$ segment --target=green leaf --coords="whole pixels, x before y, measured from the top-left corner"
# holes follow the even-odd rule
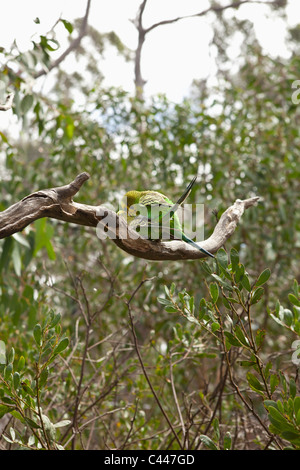
[[[265,392],[265,388],[264,387],[259,381],[256,376],[255,377],[252,373],[248,372],[247,374],[247,378],[249,386],[255,391],[259,392],[257,393]]]
[[[226,251],[222,248],[218,250],[216,257],[219,264],[225,269],[227,269],[228,265],[228,256],[226,252]]]
[[[14,270],[17,276],[21,277],[21,266],[22,268],[20,249],[19,251],[19,246],[16,244],[14,244],[11,255],[13,264]]]
[[[23,237],[20,233],[16,233],[11,236],[20,244],[24,246],[29,249],[30,247],[30,245],[28,241],[26,240],[24,236]]]
[[[218,450],[217,446],[215,444],[208,436],[204,435],[200,435],[200,439],[206,447],[212,450]]]
[[[189,306],[190,312],[193,316],[195,308],[194,305],[194,297],[192,296],[189,300]]]
[[[9,364],[5,367],[4,372],[4,377],[6,381],[10,380],[13,368],[13,365],[11,364]]]
[[[285,324],[289,326],[291,326],[293,323],[294,317],[292,312],[288,309],[283,309],[282,314],[283,312],[284,322]]]
[[[25,95],[21,102],[21,109],[24,114],[25,114],[29,111],[33,104],[34,99],[32,95]]]
[[[53,352],[54,356],[55,355],[59,354],[67,348],[69,343],[69,339],[67,338],[63,338],[56,347]]]
[[[60,421],[54,424],[54,427],[57,428],[63,427],[68,425],[72,422],[69,420],[63,420],[61,421]]]
[[[203,260],[200,264],[200,268],[203,273],[206,274],[210,275],[212,271],[208,263],[204,261]]]
[[[247,274],[245,272],[242,277],[240,283],[241,281],[242,286],[249,292],[251,292],[251,287],[249,279]]]
[[[59,42],[55,39],[48,39],[48,38],[44,36],[40,36],[41,41],[40,42],[42,48],[46,50],[55,51],[60,47]]]
[[[229,343],[230,344],[234,346],[240,347],[242,346],[240,342],[231,332],[225,331],[224,333]]]
[[[11,349],[8,355],[7,356],[7,363],[9,364],[13,364],[15,356],[15,352],[14,348],[11,348]]]
[[[68,21],[64,19],[59,20],[62,22],[67,30],[70,34],[73,32],[73,28],[72,24]]]
[[[55,315],[49,325],[49,328],[53,328],[57,325],[61,318],[61,314],[59,313]]]
[[[3,132],[0,131],[0,136],[5,143],[8,143],[8,140],[6,136]]]
[[[217,322],[213,322],[211,325],[211,331],[214,332],[219,330],[220,328],[220,324]]]
[[[259,329],[258,331],[257,329],[256,336],[256,344],[258,348],[260,348],[263,342],[264,338],[266,334],[266,331],[264,330]]]
[[[0,340],[0,364],[6,364],[6,349],[4,341]]]
[[[293,288],[294,295],[298,298],[299,296],[299,287],[298,283],[296,279],[294,279]]]
[[[217,302],[219,296],[219,292],[218,285],[215,283],[210,283],[210,285],[209,287],[212,300],[214,304]]]
[[[255,361],[251,361],[241,360],[243,361],[239,361],[239,364],[243,367],[252,367],[256,365],[256,362]]]
[[[157,299],[160,304],[170,306],[174,304],[168,299],[162,297],[158,297]]]
[[[47,222],[47,218],[42,218],[35,221],[34,224],[36,231],[35,236],[35,240],[34,257],[38,252],[38,251],[45,247],[47,251],[48,256],[51,260],[55,260],[56,256],[51,243],[51,238],[53,234],[53,229]]]
[[[33,335],[36,343],[39,347],[41,345],[42,333],[42,328],[40,324],[36,324],[33,331]]]
[[[218,418],[214,418],[213,423],[214,432],[215,436],[214,436],[216,440],[218,440],[219,442],[220,437],[220,433],[219,422]]]
[[[6,413],[10,413],[11,412],[13,408],[10,406],[2,404],[0,404],[0,420]]]
[[[235,335],[237,338],[244,346],[249,347],[249,343],[240,327],[237,324],[234,331]]]
[[[13,417],[17,419],[22,423],[24,423],[25,422],[23,417],[20,413],[19,411],[12,409],[11,409],[10,413]]]
[[[277,375],[276,374],[272,374],[270,377],[270,388],[271,394],[273,394],[275,390],[279,383],[279,379]]]
[[[261,273],[257,280],[255,284],[257,287],[262,285],[267,282],[270,277],[271,273],[270,269],[268,268]]]
[[[300,307],[300,301],[297,297],[296,299],[296,296],[290,293],[289,295],[288,293],[288,298],[290,302],[294,305],[298,307]]]
[[[231,285],[227,282],[224,280],[219,276],[215,274],[211,274],[211,276],[215,278],[223,287],[230,291],[233,291],[233,289]]]
[[[294,398],[294,409],[295,415],[299,414],[300,410],[300,397],[298,394],[298,396]]]
[[[170,297],[170,293],[169,289],[165,284],[164,287],[165,293],[167,297]]]
[[[174,307],[170,305],[171,306],[166,306],[165,309],[166,312],[171,313],[175,313],[179,311]]]
[[[241,264],[242,265],[238,265],[236,266],[235,279],[238,284],[243,277],[245,272],[245,269],[243,265]]]
[[[300,433],[295,428],[295,431],[283,431],[281,434],[282,437],[298,447],[300,446]]]
[[[34,421],[30,418],[26,417],[24,417],[25,422],[27,423],[30,428],[36,429],[40,428],[40,425],[39,425]]]
[[[227,299],[224,297],[222,297],[222,301],[226,309],[227,308],[229,310],[231,310],[231,306]]]
[[[260,301],[264,293],[264,289],[263,287],[259,287],[253,291],[251,298],[250,304],[252,305]]]
[[[295,398],[297,391],[297,387],[295,382],[293,378],[290,378],[289,387],[290,392],[290,396],[293,398]]]
[[[286,431],[293,431],[294,427],[290,424],[280,412],[278,409],[272,406],[268,406],[269,415],[270,413],[269,418],[272,424],[277,427],[281,432]]]
[[[232,271],[235,273],[239,265],[239,254],[233,247],[230,252],[230,256],[231,262]]]
[[[173,282],[170,287],[170,295],[173,296],[175,292],[176,286],[174,282]]]
[[[40,375],[39,382],[39,387],[40,389],[43,388],[47,381],[49,373],[49,371],[48,367],[45,367],[42,371]]]
[[[277,403],[273,400],[264,400],[264,405],[267,409],[271,406],[275,407],[276,409],[277,407]]]
[[[231,437],[230,432],[226,432],[225,437],[224,435],[223,446],[224,450],[229,450],[231,449],[232,441]]]
[[[31,397],[35,397],[34,391],[32,389],[27,382],[27,379],[25,379],[24,382],[21,382],[22,387],[24,391],[30,395]]]
[[[9,443],[14,444],[14,441],[13,441],[4,434],[3,435],[2,437],[6,440],[4,441],[7,441]]]
[[[18,372],[14,372],[13,377],[13,383],[14,389],[17,389],[19,387],[20,383],[20,374]]]
[[[17,367],[17,371],[19,371],[19,372],[24,368],[25,364],[25,359],[22,355],[19,359]]]

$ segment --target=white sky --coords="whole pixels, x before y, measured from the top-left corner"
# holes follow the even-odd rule
[[[172,100],[178,101],[188,93],[192,80],[207,77],[213,70],[213,61],[208,52],[208,44],[211,32],[207,17],[184,20],[174,24],[160,27],[149,34],[143,49],[142,76],[147,80],[146,93],[150,95],[163,92]],[[0,0],[1,23],[0,32],[0,46],[9,47],[15,38],[22,51],[31,48],[31,39],[34,34],[43,34],[51,28],[59,16],[72,22],[74,18],[83,16],[87,0],[51,0],[51,2],[40,0]],[[142,0],[92,0],[89,22],[101,32],[114,30],[129,48],[135,49],[137,41],[137,31],[129,20],[135,17]],[[255,21],[257,35],[262,44],[270,54],[286,54],[284,39],[285,23],[265,16],[266,8],[262,6],[245,6],[240,7],[238,15]],[[144,27],[164,19],[196,13],[209,6],[208,0],[148,0],[144,17]],[[113,50],[102,64],[102,69],[105,76],[105,84],[124,87],[129,90],[133,90],[133,63],[125,63]],[[289,0],[288,15],[289,23],[293,25],[300,23],[300,0]],[[57,30],[61,32],[62,44],[67,32],[61,24]],[[37,16],[40,20],[39,26],[33,21]],[[231,53],[235,54],[234,46]]]

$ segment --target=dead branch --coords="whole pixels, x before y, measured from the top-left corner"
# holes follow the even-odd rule
[[[112,210],[101,205],[95,206],[74,202],[73,198],[85,181],[90,177],[85,172],[78,175],[71,183],[64,186],[37,191],[27,196],[4,211],[0,213],[0,238],[5,238],[17,232],[21,231],[27,226],[39,218],[47,217],[70,223],[97,228],[96,233],[99,238],[109,238],[122,250],[134,256],[150,260],[188,260],[205,258],[204,254],[181,240],[165,241],[152,241],[141,237],[134,229],[127,225],[125,219]],[[258,201],[259,197],[253,197],[245,200],[238,200],[223,213],[212,234],[209,238],[201,242],[200,246],[211,253],[215,253],[221,247],[234,232],[245,210],[253,206]]]
[[[141,69],[141,61],[142,49],[148,33],[160,26],[169,25],[185,19],[200,17],[204,16],[211,12],[215,13],[219,13],[229,9],[237,9],[244,4],[267,5],[280,7],[284,5],[284,0],[241,0],[233,1],[226,5],[222,5],[214,4],[206,9],[191,15],[185,15],[171,19],[163,20],[153,24],[147,28],[144,28],[143,23],[143,16],[146,6],[147,0],[143,0],[139,8],[138,14],[134,20],[131,20],[138,32],[138,44],[135,53],[135,81],[136,93],[138,97],[142,97],[144,85],[146,84],[146,80],[143,79]]]
[[[73,51],[77,49],[80,44],[82,39],[87,33],[88,18],[90,9],[91,0],[88,0],[87,3],[85,15],[83,18],[78,36],[74,39],[66,50],[54,61],[47,68],[42,69],[34,74],[34,78],[38,78],[41,76],[45,75],[55,68],[59,66],[62,61]]]
[[[14,93],[9,93],[6,98],[6,100],[4,104],[0,104],[0,111],[6,111],[12,108],[14,96]]]
[[[158,22],[145,29],[145,34],[160,26],[174,23],[179,21],[183,19],[187,19],[192,18],[201,17],[211,12],[219,13],[224,11],[228,9],[236,9],[245,4],[268,5],[273,5],[278,6],[278,0],[269,1],[267,0],[238,0],[240,1],[235,1],[226,5],[220,6],[222,5],[213,5],[202,11],[191,15],[186,15],[171,19]]]

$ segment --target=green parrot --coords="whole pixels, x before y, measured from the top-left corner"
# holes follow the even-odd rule
[[[196,248],[205,254],[213,258],[213,255],[201,247],[183,233],[182,226],[176,212],[179,207],[186,199],[190,193],[193,185],[198,177],[194,177],[182,195],[175,204],[166,196],[159,192],[150,190],[142,191],[131,190],[124,195],[121,202],[121,210],[117,213],[126,219],[128,224],[144,237],[153,240],[164,240],[180,239]]]

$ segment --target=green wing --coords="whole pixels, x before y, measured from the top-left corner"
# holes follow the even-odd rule
[[[163,194],[155,191],[144,191],[141,195],[138,205],[135,205],[135,208],[139,213],[135,219],[130,224],[133,228],[143,236],[153,240],[162,239],[169,240],[174,238],[174,229],[178,232],[175,238],[179,238],[182,231],[182,228],[177,214],[171,214],[171,210],[174,205],[174,203]]]
[[[188,197],[197,178],[196,175],[189,184],[182,195],[175,204],[162,193],[155,191],[146,191],[142,192],[139,201],[140,209],[140,213],[133,223],[135,229],[149,238],[154,239],[182,239],[182,227],[180,221],[176,212],[180,206]]]

